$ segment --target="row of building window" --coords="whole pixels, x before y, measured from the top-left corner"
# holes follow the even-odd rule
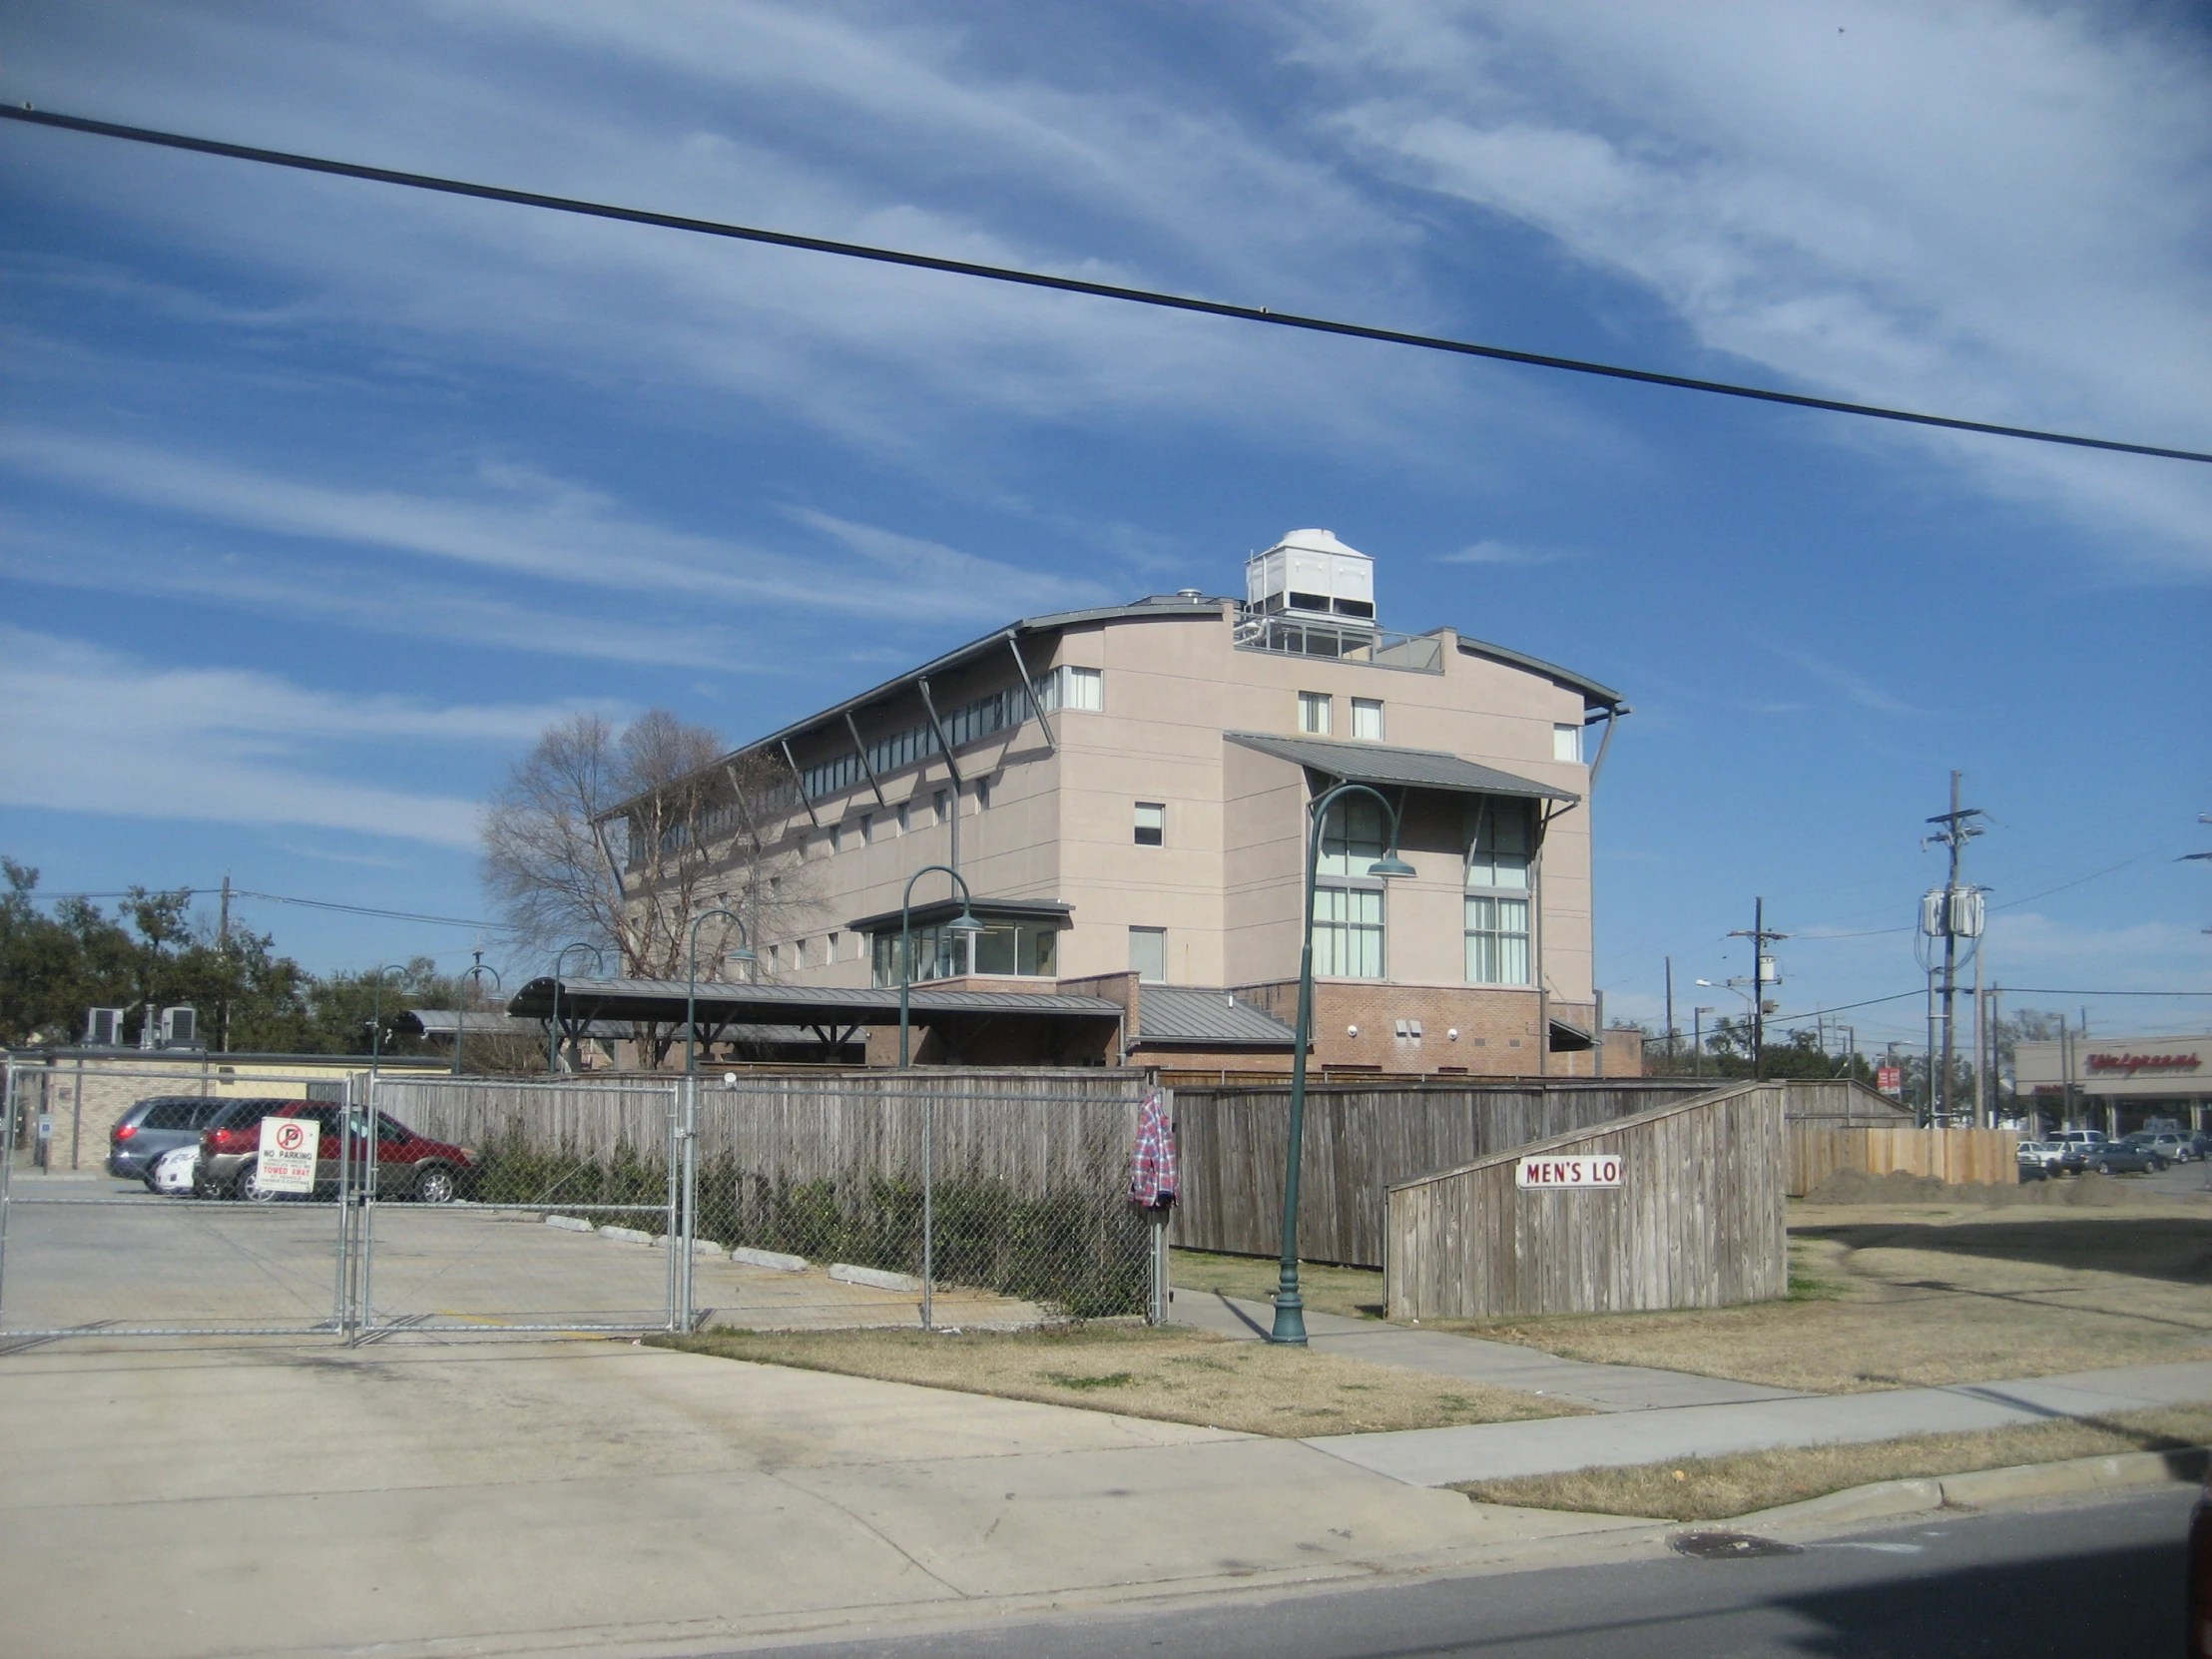
[[[818,800],[859,785],[870,772],[879,777],[919,763],[940,752],[935,729],[925,720],[867,746],[865,763],[857,749],[801,772],[801,785],[807,800]],[[1027,721],[1035,713],[1026,687],[1014,686],[986,695],[942,716],[945,741],[955,751]],[[1049,672],[1038,684],[1037,702],[1047,714],[1066,709],[1090,712],[1103,711],[1103,678],[1101,670],[1064,665]]]
[[[1335,699],[1333,694],[1301,691],[1298,695],[1299,730],[1304,735],[1335,736]],[[1383,737],[1383,705],[1381,700],[1353,697],[1350,701],[1350,727],[1347,735],[1355,739],[1381,742]]]

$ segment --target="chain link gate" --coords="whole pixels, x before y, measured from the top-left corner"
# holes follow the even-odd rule
[[[205,1119],[240,1116],[257,1135],[261,1112],[290,1101],[341,1114],[356,1080],[269,1068],[227,1078],[207,1067],[81,1062],[65,1068],[7,1060],[0,1141],[0,1350],[63,1337],[305,1336],[344,1334],[349,1279],[348,1218],[334,1190],[282,1204],[235,1196],[231,1187],[202,1184],[199,1196],[161,1196],[124,1178],[56,1168],[65,1117],[74,1153],[93,1140],[101,1163],[143,1164],[132,1143],[197,1147]],[[175,1126],[130,1110],[149,1096],[177,1105]]]

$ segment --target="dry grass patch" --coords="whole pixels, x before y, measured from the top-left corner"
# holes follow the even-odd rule
[[[1152,1328],[1091,1324],[1030,1332],[934,1334],[912,1330],[767,1334],[718,1330],[696,1337],[652,1340],[684,1351],[1031,1401],[1287,1437],[1500,1421],[1580,1413],[1549,1398],[1304,1350]]]
[[[1280,1260],[1176,1249],[1172,1252],[1171,1277],[1176,1294],[1221,1294],[1271,1307],[1280,1277]],[[1300,1271],[1301,1294],[1307,1311],[1378,1320],[1384,1316],[1383,1274],[1377,1270],[1301,1262]]]
[[[1451,1327],[1578,1360],[1659,1367],[1820,1392],[1848,1392],[2037,1376],[2212,1357],[2212,1217],[2202,1205],[2016,1210],[1950,1206],[1793,1207],[1793,1300],[1712,1311],[1532,1319]]]
[[[2212,1405],[2113,1414],[2106,1418],[2057,1421],[1975,1432],[1920,1435],[1860,1444],[1793,1447],[1665,1463],[1600,1468],[1459,1485],[1455,1488],[1482,1503],[1694,1521],[1726,1519],[1874,1482],[1939,1476],[1984,1469],[2139,1451],[2178,1450],[2212,1444]]]

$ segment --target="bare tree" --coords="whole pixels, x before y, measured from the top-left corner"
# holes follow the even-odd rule
[[[527,949],[546,953],[579,939],[608,949],[624,978],[680,979],[687,973],[692,918],[717,907],[735,911],[758,939],[772,915],[805,907],[799,883],[784,868],[797,857],[773,852],[763,836],[786,817],[792,786],[786,768],[755,755],[726,759],[718,734],[656,709],[619,731],[603,717],[583,713],[548,729],[493,796],[483,826],[483,879],[495,903]],[[721,978],[719,966],[739,941],[736,926],[720,919],[700,929],[701,979]],[[681,1025],[640,1029],[640,1051],[658,1066]]]

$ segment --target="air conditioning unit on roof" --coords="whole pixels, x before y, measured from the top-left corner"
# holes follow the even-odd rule
[[[124,1009],[95,1007],[88,1010],[84,1039],[85,1046],[110,1047],[121,1046]]]

